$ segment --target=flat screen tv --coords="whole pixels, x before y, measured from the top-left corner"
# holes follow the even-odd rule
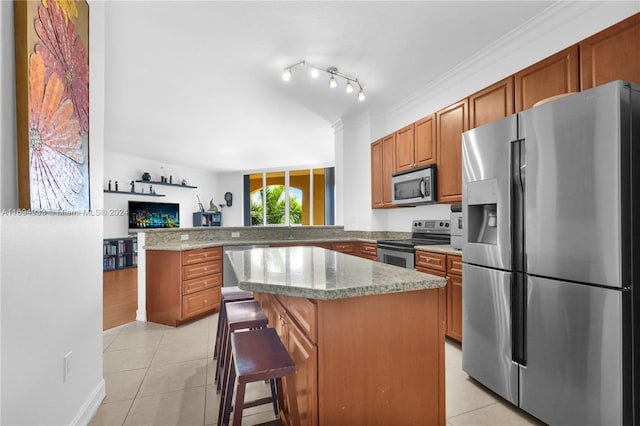
[[[133,201],[128,201],[128,211],[129,229],[146,229],[169,228],[175,228],[179,227],[179,203],[173,203],[151,202]]]

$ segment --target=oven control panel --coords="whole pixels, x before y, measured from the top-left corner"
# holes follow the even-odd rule
[[[434,233],[443,234],[450,233],[450,220],[446,219],[438,220],[434,220],[431,219],[427,220],[414,220],[412,223],[412,232],[417,233]]]

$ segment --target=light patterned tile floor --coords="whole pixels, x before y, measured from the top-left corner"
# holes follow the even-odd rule
[[[176,328],[151,323],[133,322],[103,332],[104,362],[104,374],[107,395],[90,425],[159,425],[202,426],[215,425],[217,421],[219,399],[213,380],[215,365],[211,360],[217,326],[217,314]],[[476,425],[508,426],[513,425],[543,425],[535,419],[509,404],[468,377],[462,370],[461,345],[446,341],[446,396],[447,426]],[[247,409],[243,414],[243,425],[254,425],[275,419],[270,405]],[[247,400],[269,395],[269,387],[262,382],[247,388]]]

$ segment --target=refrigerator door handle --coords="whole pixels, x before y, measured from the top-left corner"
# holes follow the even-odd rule
[[[526,366],[527,361],[526,352],[526,278],[525,274],[518,272],[513,272],[511,279],[511,302],[512,346],[512,360],[516,363],[522,366]]]

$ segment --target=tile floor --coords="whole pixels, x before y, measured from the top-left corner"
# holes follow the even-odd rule
[[[90,425],[215,425],[217,421],[219,398],[215,390],[214,380],[215,366],[211,360],[217,326],[217,313],[198,321],[175,328],[152,323],[134,322],[104,331],[104,376],[106,383],[106,397]],[[538,425],[542,424],[476,383],[461,370],[461,346],[447,340],[446,349],[446,396],[447,426],[466,425]],[[265,405],[245,410],[242,425],[253,425],[274,419],[270,406]],[[260,383],[248,390],[247,400],[269,395],[268,385]]]

